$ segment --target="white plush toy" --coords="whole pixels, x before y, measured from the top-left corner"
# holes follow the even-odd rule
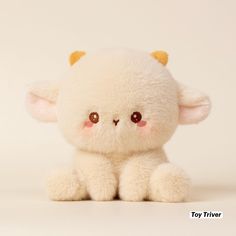
[[[210,100],[205,94],[180,84],[172,78],[165,66],[168,59],[166,52],[158,51],[149,53],[125,49],[108,49],[92,53],[76,52],[71,55],[70,60],[72,67],[64,80],[53,82],[45,82],[33,84],[30,88],[27,99],[27,107],[32,116],[39,120],[46,122],[57,122],[60,129],[67,140],[76,147],[76,163],[71,169],[58,171],[48,179],[48,190],[50,198],[54,200],[74,200],[91,199],[99,201],[111,200],[118,196],[121,200],[130,201],[140,201],[145,200],[169,202],[178,202],[186,200],[189,190],[190,182],[183,170],[168,162],[163,146],[172,136],[178,124],[191,124],[200,122],[207,117],[210,109]]]

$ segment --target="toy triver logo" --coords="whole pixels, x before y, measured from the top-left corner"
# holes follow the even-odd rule
[[[195,219],[222,219],[223,217],[223,212],[221,211],[190,211],[189,213],[189,217]]]

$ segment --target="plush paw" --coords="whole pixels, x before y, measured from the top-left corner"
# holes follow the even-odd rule
[[[171,202],[180,202],[185,201],[187,197],[189,192],[190,185],[190,181],[186,174],[183,171],[183,170],[169,163],[164,163],[166,164],[162,164],[155,169],[150,179],[150,191],[149,195],[150,200],[156,201]]]
[[[119,198],[125,201],[142,201],[147,197],[147,193],[148,181],[146,181],[147,177],[145,176],[140,176],[140,173],[138,168],[134,165],[131,165],[126,167],[120,177],[119,192]]]
[[[48,194],[51,200],[61,201],[65,201],[80,200],[85,198],[86,196],[86,192],[85,187],[81,184],[77,175],[76,171],[72,170],[59,170],[61,171],[56,171],[48,178],[47,185]]]
[[[113,200],[117,193],[117,181],[114,175],[112,174],[110,175],[106,175],[101,178],[94,178],[92,181],[91,179],[88,188],[89,193],[92,200],[99,201],[108,201]]]
[[[119,195],[120,199],[121,199],[125,201],[143,201],[146,197],[146,186],[140,183],[137,183],[137,185],[135,185],[131,182],[124,182],[120,185],[119,190]]]

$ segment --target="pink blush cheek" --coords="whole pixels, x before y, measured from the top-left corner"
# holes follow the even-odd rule
[[[84,123],[84,127],[90,128],[93,127],[93,123],[90,121],[85,121]]]
[[[142,127],[146,126],[147,122],[146,121],[142,121],[142,120],[136,124],[138,125],[136,126]]]

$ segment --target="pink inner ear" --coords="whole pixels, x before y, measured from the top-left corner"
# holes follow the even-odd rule
[[[32,93],[28,93],[27,95],[26,102],[27,109],[32,116],[33,117],[41,121],[48,122],[53,122],[57,121],[56,112],[56,107],[55,103],[51,102]]]
[[[208,116],[210,108],[210,104],[206,104],[202,105],[190,107],[186,106],[180,106],[179,111],[179,123],[182,124],[192,124],[197,123],[203,120]]]

